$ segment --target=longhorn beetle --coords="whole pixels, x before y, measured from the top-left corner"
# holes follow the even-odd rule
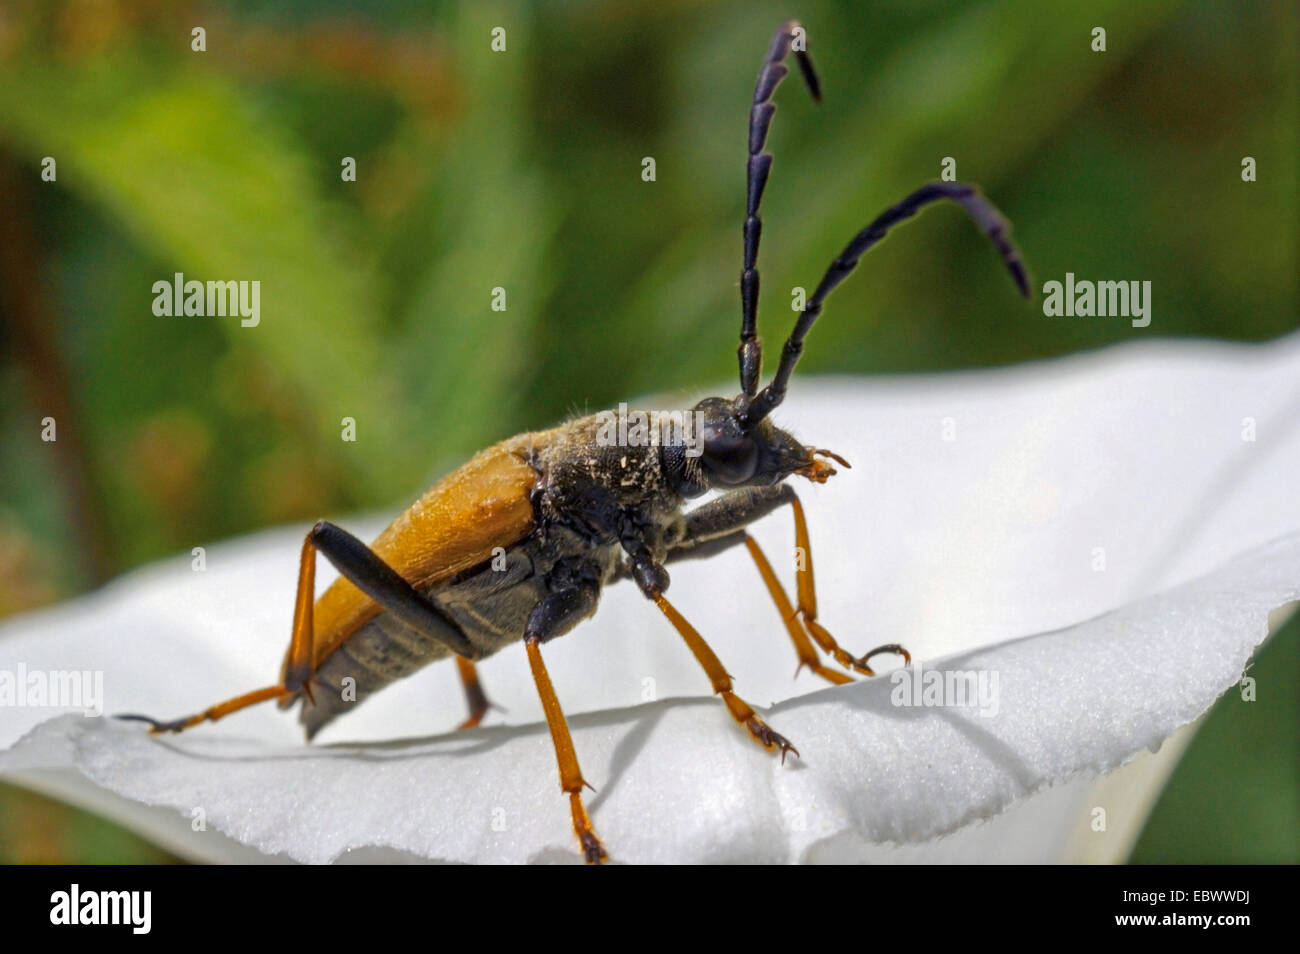
[[[543,662],[541,646],[594,614],[602,587],[629,577],[678,631],[730,713],[763,746],[783,755],[795,749],[734,692],[730,676],[698,631],[666,600],[669,564],[743,546],[749,551],[794,644],[800,664],[833,684],[848,682],[851,676],[823,665],[818,648],[847,670],[871,676],[870,658],[884,652],[911,658],[899,644],[888,644],[855,658],[818,622],[807,527],[801,504],[788,480],[793,474],[821,484],[837,472],[826,459],[849,465],[832,452],[803,444],[769,420],[785,397],[790,378],[826,298],[891,227],[940,199],[958,203],[996,247],[1022,295],[1031,297],[1028,277],[1001,214],[973,186],[932,181],[886,211],[855,236],[830,266],[797,319],[772,380],[760,390],[761,343],[757,334],[759,207],[773,160],[763,148],[775,108],[771,96],[788,71],[784,61],[791,52],[814,99],[820,100],[820,85],[807,53],[804,30],[792,20],[778,27],[759,72],[749,118],[746,219],[744,223],[739,358],[740,393],[733,398],[707,397],[692,408],[698,438],[692,447],[670,433],[674,420],[662,411],[643,415],[656,439],[628,447],[608,439],[607,417],[592,414],[547,430],[518,435],[481,452],[424,494],[369,546],[331,522],[317,522],[302,545],[291,639],[278,682],[171,722],[130,714],[156,732],[177,732],[274,698],[285,708],[300,702],[299,719],[309,737],[378,690],[438,659],[455,658],[470,711],[462,729],[478,725],[489,707],[473,663],[522,638],[550,730],[578,841],[588,864],[608,858],[582,803],[583,778],[562,710]],[[796,604],[793,608],[771,565],[745,527],[785,504],[793,511],[797,545],[805,559],[796,572]],[[314,600],[316,554],[321,553],[339,570],[341,578]],[[713,489],[717,498],[686,512],[686,502]]]

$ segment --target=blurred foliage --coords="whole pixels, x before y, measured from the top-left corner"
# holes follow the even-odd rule
[[[734,386],[747,107],[762,51],[789,3],[517,3],[169,2],[165,0],[10,0],[0,8],[0,412],[4,489],[0,504],[0,615],[63,598],[142,562],[272,523],[400,504],[476,448],[527,427],[647,392]],[[1150,279],[1156,308],[1148,330],[1113,319],[1050,319],[1018,302],[985,242],[950,209],[928,213],[874,253],[838,293],[810,341],[801,373],[911,372],[1018,362],[1150,335],[1264,340],[1296,327],[1300,72],[1295,4],[887,0],[870,4],[808,0],[798,5],[827,96],[819,108],[793,82],[782,89],[769,146],[777,157],[764,208],[762,331],[773,342],[790,326],[790,288],[811,285],[855,230],[956,157],[958,178],[979,183],[1009,216],[1036,276]],[[179,271],[192,278],[261,280],[262,324],[244,329],[235,319],[154,317],[151,285]],[[49,859],[111,857],[106,851],[50,848]],[[39,420],[57,417],[59,443],[40,442]],[[506,26],[508,52],[492,53],[488,32]],[[1258,182],[1240,181],[1244,155],[1258,159]],[[42,157],[58,159],[57,182],[39,180]],[[357,442],[340,441],[341,418],[357,419]],[[3,842],[0,859],[31,858],[33,851]],[[206,28],[207,52],[190,51],[192,27]],[[1091,51],[1090,30],[1107,28],[1107,52]],[[358,181],[341,181],[342,157],[357,159]],[[641,181],[642,157],[656,157],[657,181]],[[507,311],[490,310],[491,289],[506,289]]]

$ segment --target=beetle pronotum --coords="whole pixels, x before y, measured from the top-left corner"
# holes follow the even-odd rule
[[[760,390],[761,344],[757,335],[759,208],[773,158],[763,149],[775,107],[771,100],[792,51],[811,93],[820,100],[819,85],[796,22],[779,26],[758,75],[749,121],[746,218],[744,223],[739,358],[740,393],[735,398],[709,397],[693,407],[698,443],[691,448],[669,431],[681,418],[657,411],[643,415],[659,439],[632,444],[608,440],[605,415],[582,416],[552,429],[515,436],[480,453],[425,493],[369,546],[328,521],[315,523],[302,546],[291,639],[278,683],[167,723],[143,716],[122,716],[151,723],[152,732],[176,732],[274,698],[284,707],[301,702],[299,717],[309,737],[370,694],[440,658],[455,657],[471,712],[462,727],[476,726],[489,707],[473,662],[522,639],[556,750],[562,789],[569,796],[573,826],[586,861],[594,864],[607,858],[581,800],[584,781],[561,708],[543,662],[541,646],[594,613],[602,587],[630,577],[681,635],[733,717],[764,747],[784,754],[795,749],[734,692],[730,676],[700,634],[667,600],[668,563],[746,546],[782,618],[801,664],[833,684],[852,678],[822,664],[819,649],[847,670],[872,676],[869,660],[878,653],[909,654],[893,643],[854,658],[818,621],[807,525],[798,497],[786,480],[795,474],[821,484],[837,472],[826,459],[848,465],[832,452],[805,445],[770,423],[826,298],[889,229],[934,201],[948,199],[960,205],[996,246],[1022,295],[1030,296],[1028,279],[1003,217],[972,186],[932,181],[886,211],[855,236],[830,266],[798,317],[771,381]],[[746,526],[785,504],[791,507],[803,562],[796,572],[796,604],[792,603]],[[321,553],[340,571],[340,579],[314,600],[316,554]],[[718,497],[687,512],[686,503],[712,489]]]

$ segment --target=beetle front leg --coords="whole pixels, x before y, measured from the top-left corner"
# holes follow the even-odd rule
[[[850,678],[822,665],[812,641],[840,664],[864,675],[875,675],[867,662],[878,653],[892,652],[902,656],[910,664],[910,654],[898,644],[881,646],[856,659],[840,647],[832,636],[818,621],[809,537],[802,507],[793,489],[785,483],[774,487],[725,494],[687,514],[687,532],[668,556],[671,561],[708,557],[743,543],[753,559],[786,626],[795,647],[800,667],[806,666],[816,675],[839,685]],[[787,504],[794,510],[797,548],[801,558],[797,565],[797,607],[792,606],[771,565],[756,542],[745,530],[749,524]]]
[[[816,621],[817,612],[811,552],[806,521],[802,506],[797,496],[792,496],[791,506],[794,513],[796,534],[796,548],[801,557],[796,570],[797,592],[797,613],[813,638],[823,650],[841,665],[867,676],[876,675],[868,661],[877,654],[890,653],[902,656],[908,665],[911,661],[910,653],[899,644],[886,644],[871,650],[859,658],[854,658],[845,650],[841,648],[829,632]]]
[[[800,669],[806,667],[814,674],[833,684],[842,684],[853,681],[851,677],[823,665],[817,650],[801,622],[798,611],[792,606],[771,565],[756,541],[747,533],[739,531],[744,543],[760,572],[795,647]]]
[[[720,696],[733,718],[747,729],[753,738],[766,748],[780,751],[783,763],[787,752],[798,753],[792,744],[760,719],[751,706],[734,692],[730,676],[719,659],[700,634],[662,595],[668,584],[668,573],[664,567],[653,560],[644,544],[625,540],[623,546],[629,557],[631,574],[647,597],[657,606],[683,638],[710,680],[714,693]]]
[[[835,685],[851,682],[852,677],[824,665],[812,638],[806,628],[799,612],[791,603],[771,564],[755,540],[742,528],[719,536],[714,536],[699,542],[692,540],[683,549],[670,554],[670,559],[695,559],[712,556],[731,548],[744,545],[754,561],[793,643],[798,661],[796,675],[805,667],[814,674]],[[730,502],[724,497],[714,503],[726,506]],[[741,507],[748,507],[748,501],[741,501]]]

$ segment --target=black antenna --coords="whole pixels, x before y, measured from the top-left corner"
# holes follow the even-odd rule
[[[795,327],[783,348],[780,364],[771,382],[749,404],[741,416],[747,427],[761,420],[783,401],[791,375],[802,353],[804,339],[821,313],[826,297],[849,276],[864,254],[883,239],[892,227],[913,216],[925,206],[940,200],[950,200],[960,205],[997,248],[1019,291],[1027,300],[1033,296],[1019,251],[1009,238],[1010,226],[995,206],[971,186],[957,183],[931,182],[882,214],[853,238],[840,255],[831,264],[797,320]]]
[[[815,101],[821,100],[820,85],[807,52],[794,46],[795,42],[806,43],[806,33],[797,21],[787,21],[777,29],[757,79],[749,121],[747,177],[747,214],[744,226],[744,262],[741,277],[742,321],[738,351],[741,389],[751,399],[756,393],[761,370],[761,343],[757,337],[756,322],[760,283],[756,260],[761,233],[761,223],[758,212],[773,159],[772,155],[763,151],[775,108],[771,100],[776,88],[789,71],[782,61],[793,48],[803,78]]]

